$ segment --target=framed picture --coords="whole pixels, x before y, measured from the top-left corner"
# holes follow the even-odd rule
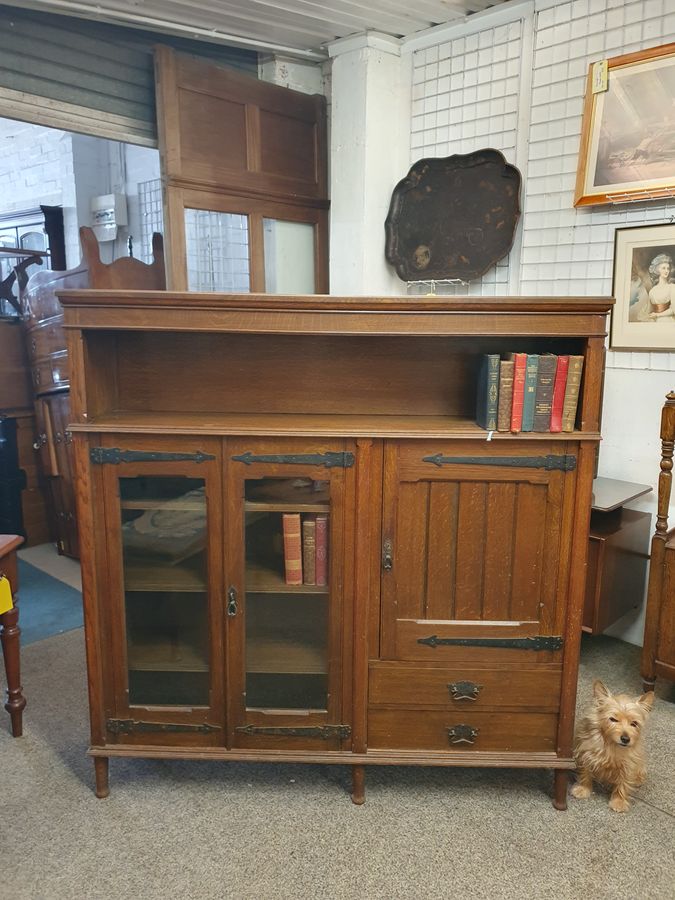
[[[675,224],[616,229],[613,289],[616,302],[612,315],[610,349],[675,351]]]
[[[675,195],[675,42],[661,47],[609,59],[605,71],[602,63],[592,64],[589,71],[585,102],[574,205],[579,206],[644,199],[656,199]]]

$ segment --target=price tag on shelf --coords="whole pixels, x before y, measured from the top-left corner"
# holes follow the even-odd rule
[[[592,69],[592,93],[594,94],[606,91],[608,90],[608,61],[607,59],[594,63]]]
[[[13,607],[13,603],[11,587],[9,581],[6,576],[0,574],[0,615],[10,611]]]

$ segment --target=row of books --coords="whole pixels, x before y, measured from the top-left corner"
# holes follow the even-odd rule
[[[328,515],[321,513],[316,514],[284,513],[282,517],[284,554],[285,582],[289,585],[310,585],[325,586],[327,582],[327,561]]]
[[[570,432],[574,431],[584,357],[575,355],[529,354],[514,352],[501,359],[500,354],[484,354],[481,362],[476,405],[476,423],[487,431],[511,432]]]

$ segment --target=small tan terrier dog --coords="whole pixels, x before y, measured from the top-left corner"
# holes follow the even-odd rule
[[[591,796],[594,781],[612,787],[609,806],[615,812],[627,812],[632,791],[643,783],[646,777],[645,760],[641,737],[642,729],[655,700],[653,691],[634,699],[624,694],[612,695],[601,681],[596,680],[593,685],[594,701],[579,724],[575,736],[575,757],[577,764],[577,782],[570,793],[579,800]]]

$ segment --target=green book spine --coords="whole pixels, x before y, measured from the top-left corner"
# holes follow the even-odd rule
[[[534,417],[535,401],[539,356],[536,354],[527,356],[523,405],[522,432],[529,432],[533,431]]]
[[[476,408],[476,421],[479,426],[489,431],[497,430],[498,401],[499,391],[499,368],[500,358],[499,354],[484,354],[482,358],[478,381],[478,386]]]

